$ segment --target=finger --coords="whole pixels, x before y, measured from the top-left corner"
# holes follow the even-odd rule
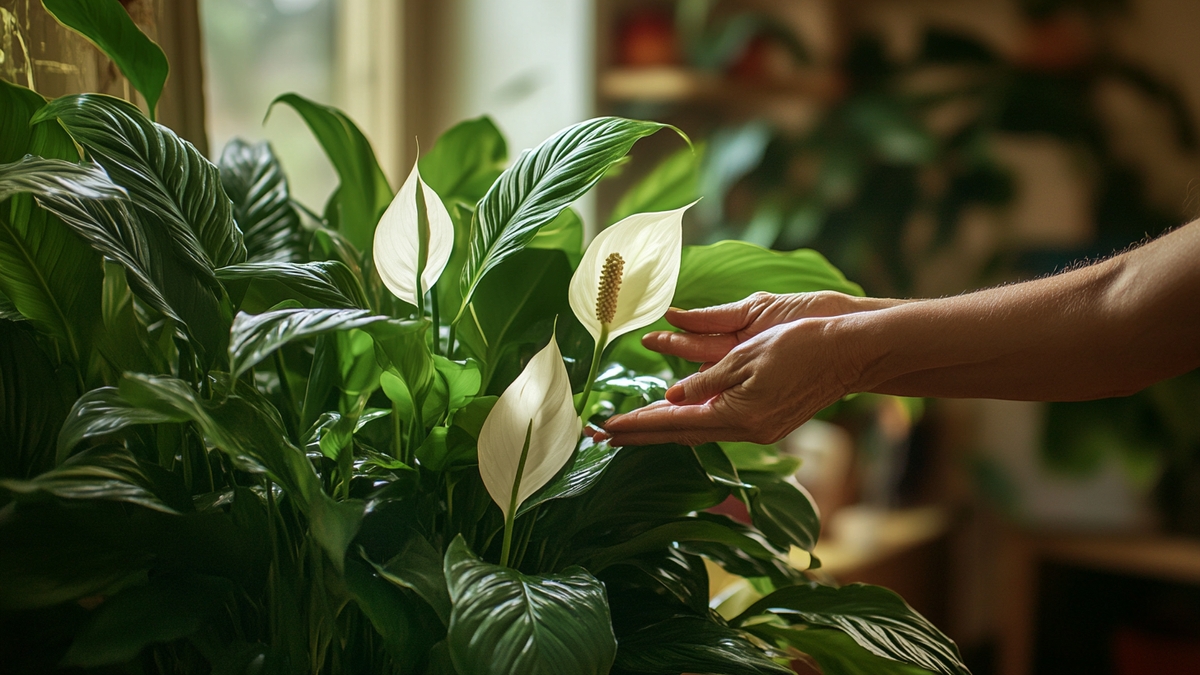
[[[678,382],[667,390],[665,397],[670,403],[678,405],[696,405],[708,401],[722,392],[743,382],[745,378],[741,376],[741,369],[736,369],[726,361],[719,361],[710,368],[694,374]]]
[[[682,310],[674,308],[669,309],[665,318],[674,326],[693,333],[707,334],[736,332],[745,328],[751,323],[756,300],[755,295],[738,302],[711,307],[688,310]]]
[[[610,418],[604,424],[604,431],[612,437],[620,434],[703,429],[708,429],[720,426],[722,422],[710,406],[679,406],[663,401],[659,401],[632,412]]]
[[[648,333],[642,340],[643,346],[655,352],[676,356],[692,362],[701,362],[718,361],[739,343],[737,338],[730,334],[707,335],[666,331]]]
[[[670,443],[693,446],[727,439],[729,435],[713,430],[694,430],[685,432],[675,431],[653,432],[644,432],[614,435],[609,441],[609,446],[616,447],[666,444]]]

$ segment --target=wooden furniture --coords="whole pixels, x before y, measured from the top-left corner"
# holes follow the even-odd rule
[[[1000,573],[997,582],[1001,592],[1000,675],[1028,675],[1034,666],[1039,590],[1039,569],[1046,562],[1084,569],[1200,586],[1200,541],[1160,535],[1096,535],[1037,533],[1010,530],[1005,535],[1000,548]]]

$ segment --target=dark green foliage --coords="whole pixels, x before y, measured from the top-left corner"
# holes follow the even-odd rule
[[[708,608],[708,561],[789,592],[773,628],[804,623],[860,641],[818,654],[861,653],[862,633],[906,648],[891,658],[951,664],[947,644],[896,598],[832,607],[826,587],[802,585],[783,557],[791,544],[811,549],[819,524],[805,494],[782,479],[793,470],[774,449],[666,446],[617,449],[584,438],[562,471],[523,504],[514,520],[511,566],[498,566],[504,520],[479,476],[477,439],[497,397],[556,331],[577,392],[583,388],[592,339],[571,315],[566,291],[582,248],[582,222],[569,206],[659,124],[608,117],[571,126],[503,170],[507,145],[489,119],[467,121],[447,133],[419,165],[453,214],[457,245],[436,294],[456,305],[429,317],[390,296],[375,273],[371,247],[375,225],[392,194],[363,135],[343,113],[290,94],[279,98],[304,116],[342,178],[321,222],[303,229],[281,168],[266,145],[230,144],[218,168],[129,103],[94,94],[44,101],[33,92],[0,82],[0,337],[0,645],[7,665],[29,672],[398,673],[783,673],[786,636],[753,634],[761,626],[731,626]],[[677,305],[722,302],[758,290],[857,290],[821,257],[804,251],[780,256],[753,247],[723,245],[685,250]],[[604,362],[588,405],[595,420],[661,399],[667,386],[660,372],[622,361],[646,356],[619,344]],[[690,173],[680,164],[623,203],[641,208],[677,198]],[[732,494],[749,502],[756,527],[703,512]]]

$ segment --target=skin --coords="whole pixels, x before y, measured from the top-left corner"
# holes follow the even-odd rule
[[[688,311],[670,310],[665,318],[681,331],[649,333],[642,341],[650,349],[704,364],[702,371],[675,384],[667,393],[667,400],[609,420],[598,436],[618,445],[728,441],[776,442],[833,402],[853,392],[873,392],[909,396],[1071,401],[1129,395],[1155,382],[1200,368],[1200,224],[1199,220],[1136,249],[1098,263],[1042,279],[946,298],[915,301],[857,298],[829,292],[786,295],[758,293],[738,303]]]

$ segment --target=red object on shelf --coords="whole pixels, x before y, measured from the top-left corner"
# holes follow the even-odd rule
[[[1116,631],[1113,637],[1113,656],[1116,675],[1194,675],[1200,672],[1200,642],[1155,635],[1129,628],[1121,628]]]
[[[634,11],[625,16],[619,25],[616,54],[618,65],[640,67],[675,65],[679,63],[679,50],[674,21],[670,14],[662,10],[652,9],[644,9]]]

